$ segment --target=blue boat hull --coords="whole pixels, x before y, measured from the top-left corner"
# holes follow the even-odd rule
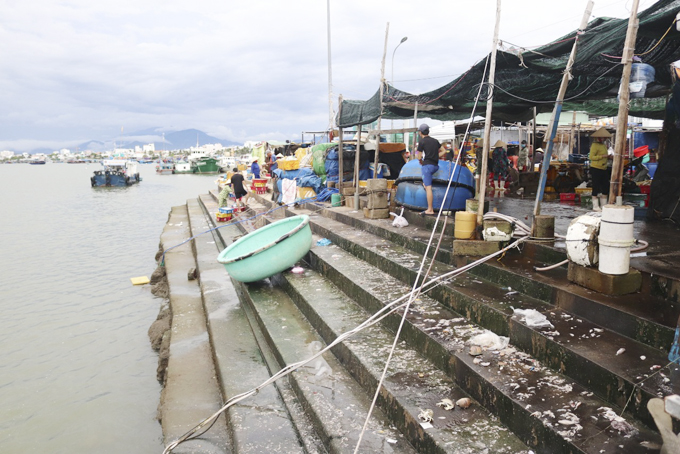
[[[439,161],[439,169],[433,176],[433,206],[436,211],[443,204],[443,211],[452,211],[465,210],[466,200],[475,196],[475,182],[474,177],[467,167],[460,167],[449,161]],[[424,187],[422,183],[422,168],[417,160],[412,160],[404,165],[396,182],[397,184],[396,202],[401,205],[414,210],[426,210],[428,206]],[[448,193],[445,198],[446,190],[449,179],[453,174],[453,179]]]
[[[125,187],[139,182],[140,180],[138,173],[128,177],[124,174],[107,172],[96,172],[91,178],[91,183],[92,187]]]

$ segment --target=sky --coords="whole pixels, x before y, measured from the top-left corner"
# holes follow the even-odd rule
[[[325,131],[329,126],[329,92],[327,0],[195,0],[191,1],[161,0],[0,0],[0,150],[27,151],[38,148],[72,148],[88,140],[109,141],[141,131],[140,141],[160,141],[162,132],[195,128],[222,139],[240,143],[251,140],[299,140],[301,131]],[[388,22],[385,78],[401,90],[419,94],[443,85],[486,56],[491,49],[496,11],[496,0],[330,0],[332,104],[336,110],[338,98],[366,100],[378,90]],[[501,0],[500,40],[526,49],[547,43],[577,29],[588,0]],[[628,18],[633,0],[597,0],[592,17]],[[654,0],[640,0],[640,11],[652,5]]]

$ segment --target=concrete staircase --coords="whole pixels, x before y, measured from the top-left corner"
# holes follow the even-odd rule
[[[658,452],[661,441],[645,405],[650,398],[680,392],[680,369],[668,365],[667,357],[677,318],[677,301],[649,294],[640,305],[641,294],[612,298],[586,291],[568,282],[565,267],[539,274],[532,267],[562,260],[565,256],[553,247],[525,243],[522,252],[513,251],[449,281],[420,296],[409,311],[359,452],[618,453]],[[205,312],[205,332],[210,341],[219,391],[223,400],[256,387],[283,367],[308,358],[390,302],[410,292],[434,219],[412,217],[410,226],[399,230],[386,220],[369,220],[352,210],[311,204],[293,209],[278,209],[264,216],[247,218],[276,208],[261,198],[239,217],[240,223],[215,225],[216,200],[213,193],[188,201],[185,208],[190,226],[185,238],[218,228],[191,241]],[[321,357],[226,411],[226,434],[216,441],[209,430],[205,435],[213,446],[221,441],[225,452],[353,452],[402,316],[399,311],[335,347]],[[309,214],[315,243],[303,262],[304,274],[283,273],[251,285],[231,281],[216,255],[236,238],[284,215]],[[508,348],[471,356],[467,340],[485,330],[511,338]],[[432,277],[443,274],[468,261],[451,256],[451,224],[432,267]],[[513,308],[534,308],[546,315],[555,328],[531,328],[513,315]],[[472,401],[470,408],[447,410],[440,404],[444,398],[454,401],[466,397]],[[182,284],[179,272],[168,277],[171,293]],[[181,431],[165,432],[167,445]],[[433,420],[428,425],[419,416],[430,411]],[[321,237],[332,241],[330,246],[316,246]],[[645,277],[647,287],[653,287],[653,276]],[[213,452],[196,450],[182,451],[182,444],[173,452]],[[183,431],[193,426],[184,422]]]

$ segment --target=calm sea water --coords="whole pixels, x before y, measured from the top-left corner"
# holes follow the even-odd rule
[[[0,453],[153,453],[162,451],[161,428],[155,418],[161,388],[156,380],[157,355],[150,347],[146,331],[156,317],[161,301],[151,294],[149,286],[132,286],[129,278],[151,274],[155,268],[154,256],[170,209],[214,187],[215,176],[176,175],[156,176],[154,164],[138,166],[144,181],[128,188],[91,188],[89,178],[101,166],[93,164],[50,164],[39,166],[22,164],[0,166]]]

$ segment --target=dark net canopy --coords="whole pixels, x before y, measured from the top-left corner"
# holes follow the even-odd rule
[[[552,111],[567,61],[578,33],[574,32],[535,50],[515,49],[498,51],[495,76],[495,88],[493,96],[493,119],[505,121],[527,121],[533,116],[533,106],[540,112]],[[578,48],[570,82],[566,94],[563,110],[585,111],[593,115],[616,116],[618,109],[617,97],[622,71],[621,59],[628,23],[627,19],[598,18],[590,22],[582,34],[578,35]],[[655,81],[647,86],[645,97],[631,99],[629,115],[663,120],[666,101],[672,85],[671,63],[680,59],[680,35],[674,24],[676,15],[680,10],[680,0],[661,0],[638,15],[639,25],[634,53],[644,62],[653,66],[656,72]],[[392,119],[413,118],[417,102],[418,116],[444,120],[453,120],[469,118],[482,80],[488,80],[488,76],[483,78],[487,59],[483,59],[458,78],[435,90],[419,95],[413,95],[386,84],[383,96],[383,118]],[[340,128],[371,123],[380,116],[380,89],[368,101],[344,100],[337,123]],[[484,112],[488,86],[484,85],[476,112]]]

